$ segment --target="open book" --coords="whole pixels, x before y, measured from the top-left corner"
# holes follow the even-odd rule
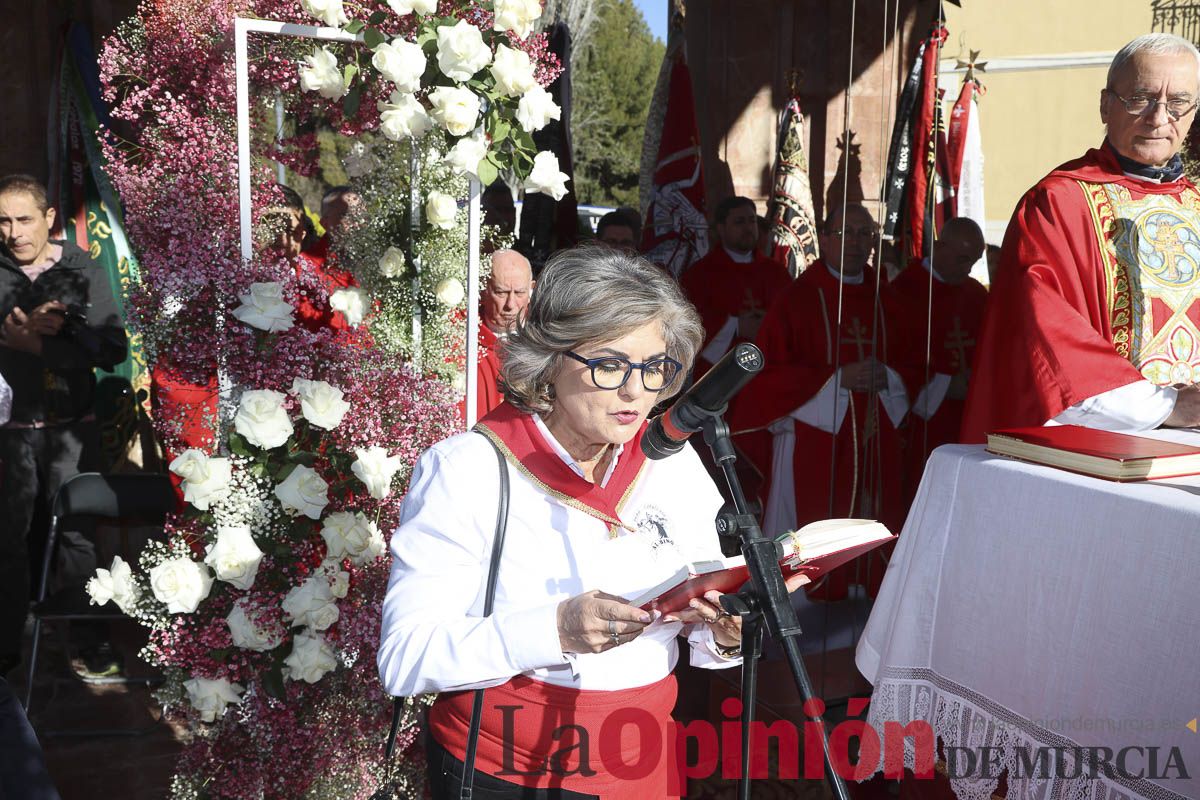
[[[797,573],[806,573],[813,582],[829,571],[895,538],[882,524],[871,520],[855,519],[832,519],[812,523],[795,532],[786,533],[776,538],[781,550],[779,564],[784,578]],[[749,580],[749,571],[742,556],[687,564],[661,583],[629,601],[633,605],[649,611],[656,610],[664,614],[677,612],[688,607],[690,600],[713,590],[725,593],[737,591]]]
[[[1200,448],[1190,445],[1072,425],[999,430],[988,434],[987,451],[997,454],[1115,481],[1127,481],[1176,477],[1200,474]]]

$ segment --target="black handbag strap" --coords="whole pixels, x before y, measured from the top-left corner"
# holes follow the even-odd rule
[[[499,498],[496,521],[484,601],[484,617],[491,616],[493,609],[499,568],[507,525],[510,493],[509,476],[506,460],[502,452],[490,438],[484,436],[496,453],[499,469]],[[476,689],[474,695],[473,707],[464,760],[464,773],[460,800],[471,800],[473,789],[474,765],[482,713],[484,689]],[[390,770],[405,698],[395,698],[393,702],[393,713],[385,753],[385,762]]]
[[[504,455],[498,446],[489,438],[485,437],[497,455],[499,470],[499,499],[494,537],[488,576],[485,593],[484,614],[485,619],[492,614],[504,539],[507,525],[510,489],[508,469]],[[464,772],[460,800],[471,800],[473,791],[474,765],[483,709],[484,689],[477,689],[474,694],[473,708],[464,757]]]

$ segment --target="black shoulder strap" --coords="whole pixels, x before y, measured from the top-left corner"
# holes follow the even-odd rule
[[[491,616],[493,609],[498,575],[507,524],[510,492],[509,473],[504,455],[491,439],[484,436],[496,453],[499,470],[499,497],[494,537],[485,591],[484,616]],[[472,715],[468,736],[464,761],[464,778],[459,800],[471,800],[473,789],[474,765],[481,720],[484,689],[475,690]],[[403,710],[404,698],[394,698],[393,711],[385,753],[385,762],[390,771],[399,725]]]

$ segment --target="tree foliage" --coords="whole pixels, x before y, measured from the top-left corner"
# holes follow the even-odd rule
[[[665,48],[664,44],[652,35],[641,13],[630,0],[601,0],[596,23],[585,40],[577,44],[572,65],[573,108],[571,126],[573,142],[576,193],[579,203],[611,206],[638,205],[638,180],[643,132],[649,104]]]

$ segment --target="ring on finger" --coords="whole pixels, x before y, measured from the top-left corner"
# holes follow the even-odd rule
[[[611,637],[619,636],[616,626],[616,621],[610,619],[608,622],[608,630]]]
[[[621,643],[620,638],[620,634],[614,631],[610,632],[610,639],[614,645],[620,645]]]

